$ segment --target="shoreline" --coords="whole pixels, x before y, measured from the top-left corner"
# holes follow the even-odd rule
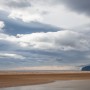
[[[85,72],[79,71],[81,72],[64,72],[58,73],[54,72],[56,73],[52,72],[33,72],[35,71],[31,72],[23,72],[9,71],[1,71],[0,74],[0,88],[12,87],[21,86],[33,85],[44,84],[49,83],[60,80],[90,80],[90,72],[85,71],[87,72]]]

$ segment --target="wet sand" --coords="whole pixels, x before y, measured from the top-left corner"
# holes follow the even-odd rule
[[[38,85],[34,85],[24,86],[12,87],[4,88],[0,88],[0,90],[90,90],[90,80],[62,80],[58,81],[50,83]]]
[[[48,83],[60,80],[90,80],[90,72],[62,72],[60,73],[46,72],[41,73],[43,72],[11,72],[7,71],[9,72],[0,72],[0,88],[9,87],[21,86],[32,85],[41,84]]]

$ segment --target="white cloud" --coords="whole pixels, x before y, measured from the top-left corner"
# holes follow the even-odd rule
[[[8,13],[10,15],[7,17],[19,20],[20,19],[25,22],[37,21],[40,22],[48,24],[51,24],[59,27],[66,28],[74,27],[78,25],[86,24],[86,23],[90,22],[90,18],[84,15],[77,14],[76,12],[69,11],[65,6],[59,3],[60,4],[53,4],[57,1],[55,0],[45,0],[47,1],[41,0],[20,0],[22,1],[18,0],[7,0],[9,1],[4,0],[0,0],[0,10],[2,10]],[[73,18],[73,22],[72,20]],[[69,24],[68,22],[69,20]]]
[[[25,22],[38,21],[42,21],[42,17],[40,13],[36,12],[38,11],[33,12],[31,11],[35,11],[33,9],[29,8],[27,9],[22,9],[18,10],[20,9],[12,10],[12,11],[9,16],[11,18],[16,19],[20,19]]]
[[[9,16],[7,17],[15,19],[20,19],[25,22],[37,21],[41,21],[42,19],[41,11],[37,11],[39,10],[37,8],[32,6],[31,8],[31,2],[28,0],[27,1],[25,0],[19,1],[21,0],[11,0],[5,1],[7,0],[1,0],[0,3],[0,10],[2,10],[9,13]]]
[[[21,55],[9,53],[0,53],[0,58],[7,58],[20,59],[25,59],[25,57]]]
[[[67,51],[71,50],[80,51],[88,51],[90,47],[89,45],[90,43],[90,37],[85,34],[82,33],[69,30],[62,30],[64,31],[50,32],[45,33],[43,32],[38,33],[26,34],[19,34],[16,36],[11,36],[4,34],[0,34],[0,40],[4,40],[8,41],[12,43],[14,43],[21,47],[22,48],[29,49],[33,49],[48,50],[54,50],[59,51],[57,50]]]
[[[1,32],[2,28],[4,28],[5,25],[3,21],[0,21],[0,30]]]
[[[87,36],[81,33],[67,30],[63,30],[65,31],[50,32],[44,33],[39,33],[25,34],[19,35],[18,33],[17,37],[19,38],[16,39],[17,41],[22,47],[31,48],[46,50],[66,50],[64,51],[72,50],[76,50],[85,51],[89,50],[89,45],[90,41],[89,39],[90,37]]]

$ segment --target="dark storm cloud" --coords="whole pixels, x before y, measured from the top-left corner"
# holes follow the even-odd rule
[[[22,0],[22,2],[18,2],[12,1],[9,3],[7,4],[11,6],[9,7],[12,7],[19,8],[17,7],[21,8],[30,6],[32,5],[28,2],[26,1],[28,0]]]
[[[37,0],[39,1],[35,0],[33,1],[39,2],[37,1],[44,3],[42,4],[46,3],[44,4],[48,3],[47,4],[52,6],[55,5],[62,5],[62,4],[66,6],[64,7],[68,7],[70,10],[74,11],[77,11],[79,13],[84,13],[88,15],[90,15],[90,0],[45,0],[47,1],[43,0]]]
[[[79,13],[84,13],[88,15],[90,15],[90,0],[57,0],[56,3],[59,2],[64,4],[70,9],[73,11],[73,10],[78,12]]]
[[[3,7],[16,8],[23,8],[31,6],[30,2],[29,2],[26,0],[21,0],[23,1],[17,0],[1,0],[0,3],[0,5],[4,6]]]

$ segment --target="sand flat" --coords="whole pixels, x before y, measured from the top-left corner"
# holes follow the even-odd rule
[[[31,85],[25,86],[11,87],[4,88],[0,88],[0,90],[90,90],[90,80],[62,80],[58,81],[50,83],[37,85]]]
[[[3,72],[4,71],[0,72],[0,88],[7,87],[21,86],[32,85],[41,84],[48,83],[60,80],[83,80],[90,79],[90,72],[63,72],[59,73],[55,72],[57,73],[49,72],[19,72],[9,71]]]

